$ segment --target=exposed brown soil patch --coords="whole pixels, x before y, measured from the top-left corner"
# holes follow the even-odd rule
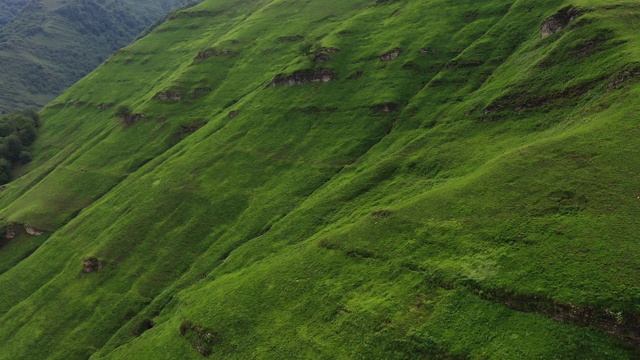
[[[165,101],[170,100],[179,101],[183,99],[184,94],[179,90],[172,90],[170,91],[163,91],[157,94],[156,97],[160,100]]]
[[[232,51],[228,49],[224,48],[225,49],[220,49],[210,48],[212,49],[207,49],[199,52],[196,56],[194,60],[203,60],[207,59],[211,57],[215,57],[228,55],[232,55]]]
[[[401,49],[399,48],[394,48],[394,49],[388,52],[384,53],[380,55],[380,60],[384,62],[387,62],[395,59],[400,55],[401,51]]]
[[[572,6],[568,6],[560,10],[555,14],[546,19],[542,25],[540,32],[542,37],[545,38],[554,34],[558,32],[564,28],[576,19],[582,15],[583,11]]]
[[[90,257],[88,258],[83,258],[83,272],[86,273],[96,272],[99,271],[104,268],[105,264],[95,257]]]
[[[336,75],[332,69],[324,68],[317,69],[309,69],[297,71],[289,75],[277,74],[269,86],[275,87],[298,85],[313,83],[327,83],[336,80]]]

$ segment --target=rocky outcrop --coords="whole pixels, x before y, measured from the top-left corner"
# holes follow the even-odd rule
[[[4,227],[4,240],[10,240],[22,233],[25,233],[31,236],[37,237],[43,235],[45,231],[26,225],[21,224],[17,223],[14,223]]]
[[[24,225],[24,228],[27,234],[37,237],[43,235],[45,231]]]
[[[104,263],[99,260],[98,258],[94,257],[90,257],[88,258],[83,258],[83,272],[86,273],[96,272],[99,271],[104,268]]]
[[[395,59],[400,55],[401,49],[399,48],[395,48],[395,49],[380,55],[380,60],[384,62],[387,62]]]
[[[174,90],[170,91],[163,91],[157,94],[156,97],[161,100],[164,101],[171,100],[178,101],[182,100],[184,95],[181,91],[177,90]]]
[[[8,240],[15,238],[17,235],[17,231],[20,229],[17,229],[16,224],[14,224],[7,227],[6,226],[4,237],[7,241]]]
[[[543,38],[550,36],[558,32],[564,28],[581,15],[582,15],[582,11],[572,6],[569,6],[562,9],[555,14],[545,20],[543,24],[540,31]]]
[[[519,90],[521,91],[513,91],[497,99],[484,110],[484,115],[499,111],[522,111],[552,104],[557,107],[564,106],[573,106],[576,100],[586,94],[600,84],[605,78],[598,78],[587,82],[574,85],[561,90],[547,93],[540,93],[533,91]]]
[[[614,310],[593,306],[580,306],[547,298],[535,296],[519,295],[507,290],[472,288],[471,288],[480,298],[502,304],[512,309],[525,312],[534,312],[551,318],[559,322],[578,324],[595,328],[634,347],[640,347],[640,315],[620,310]]]
[[[297,71],[289,75],[277,74],[269,86],[275,87],[298,85],[313,83],[325,83],[337,80],[336,79],[336,75],[332,69],[324,68],[317,69],[309,69]]]
[[[212,48],[205,50],[201,51],[196,55],[195,60],[203,60],[207,59],[211,57],[223,56],[224,55],[229,55],[232,53],[231,50],[227,49],[226,48],[221,50]]]
[[[333,60],[329,54],[334,54],[338,53],[341,49],[330,47],[322,47],[318,51],[317,50],[314,58],[314,62],[319,63],[328,62]]]
[[[193,133],[200,129],[200,128],[204,126],[204,124],[187,124],[185,125],[181,125],[182,131],[184,133]]]

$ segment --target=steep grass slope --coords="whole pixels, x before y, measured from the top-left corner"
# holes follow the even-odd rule
[[[55,98],[66,89],[103,62],[110,53],[128,44],[150,25],[176,7],[186,1],[179,0],[145,0],[139,1],[123,0],[110,0],[106,1],[86,0],[78,1],[44,0],[22,1],[11,0],[0,3],[0,79],[0,112],[4,113],[29,108],[40,108]]]
[[[42,131],[33,148],[36,158],[0,195],[3,216],[16,234],[0,251],[0,358],[180,359],[185,358],[355,358],[636,359],[640,342],[639,231],[640,163],[638,138],[640,54],[638,4],[630,1],[474,1],[393,1],[211,0],[175,15],[145,38],[122,50],[44,109]],[[123,120],[115,118],[115,106],[129,105],[134,113]],[[29,237],[34,228],[46,230],[48,238]]]

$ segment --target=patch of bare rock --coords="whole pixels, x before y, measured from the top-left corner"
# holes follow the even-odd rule
[[[325,83],[337,80],[335,72],[331,69],[327,68],[318,68],[316,69],[306,69],[297,71],[289,75],[281,74],[277,74],[269,86],[275,87],[299,85],[311,83]]]
[[[400,55],[401,49],[397,47],[392,50],[388,52],[384,53],[380,55],[380,60],[384,62],[387,62],[395,59]]]
[[[567,26],[572,22],[582,15],[583,11],[576,8],[572,6],[567,6],[545,20],[540,31],[543,38],[550,36],[558,32]]]

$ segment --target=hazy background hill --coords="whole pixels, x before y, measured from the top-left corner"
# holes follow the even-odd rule
[[[3,26],[16,16],[25,5],[28,4],[29,0],[3,0],[0,4],[0,28]]]
[[[180,0],[81,0],[75,1],[53,0],[34,0],[28,1],[3,1],[0,7],[0,35],[0,113],[31,107],[38,108],[46,104],[102,62],[111,53],[132,41],[145,29],[172,9],[186,1]]]

